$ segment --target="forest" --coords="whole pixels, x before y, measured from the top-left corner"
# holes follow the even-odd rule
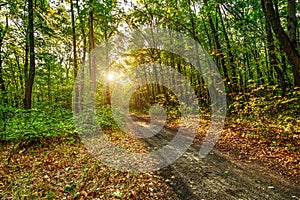
[[[298,0],[217,0],[0,0],[0,199],[295,199],[300,200],[300,4]]]

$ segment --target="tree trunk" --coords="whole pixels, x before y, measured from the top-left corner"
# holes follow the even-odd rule
[[[78,13],[81,26],[81,32],[83,39],[83,47],[82,52],[83,50],[82,62],[84,63],[83,66],[86,66],[86,61],[87,43],[87,38],[85,32],[85,30],[83,26],[84,23],[80,14],[79,0],[76,0],[77,13]],[[83,96],[84,90],[84,81],[80,81],[78,88],[78,92],[82,95],[80,95],[80,99],[77,100],[80,102],[84,102],[84,94]],[[84,80],[85,76],[85,68],[81,68],[81,75],[80,73],[81,80]],[[83,105],[78,109],[82,109],[81,110],[83,109]]]
[[[287,20],[288,24],[288,35],[291,42],[294,47],[297,48],[296,30],[297,26],[296,9],[296,0],[288,0],[288,16]]]
[[[90,74],[91,80],[94,87],[96,87],[96,70],[95,59],[93,53],[92,53],[95,48],[94,35],[94,27],[93,23],[94,19],[93,8],[93,0],[90,0],[89,3],[90,3],[89,22],[89,41],[90,45],[89,52],[89,56]]]
[[[29,44],[30,62],[30,66],[29,71],[28,78],[25,90],[25,96],[24,107],[26,110],[31,109],[32,103],[32,92],[35,74],[35,63],[34,36],[34,19],[33,4],[33,0],[28,0],[28,17],[29,29],[28,27],[29,35]]]
[[[109,80],[107,80],[106,83],[106,103],[107,105],[111,105],[111,85]],[[108,52],[106,47],[105,50],[105,63],[106,71],[106,75],[110,74],[109,59],[109,57]],[[108,39],[108,36],[107,31],[106,29],[104,33],[105,41],[109,40]]]
[[[73,45],[73,55],[74,59],[73,57],[74,63],[74,79],[76,78],[78,70],[77,54],[77,50],[76,31],[75,24],[74,9],[73,0],[71,0],[71,13],[72,29]]]
[[[292,70],[294,78],[294,83],[296,87],[300,87],[300,57],[297,51],[295,46],[292,42],[289,37],[284,30],[280,22],[279,16],[275,13],[274,6],[272,0],[262,0],[262,5],[265,5],[266,11],[265,16],[269,19],[272,26],[272,28],[276,36],[279,40],[281,45],[287,56],[289,61],[292,66]]]
[[[229,77],[227,68],[225,62],[224,57],[224,53],[222,52],[222,48],[217,31],[212,19],[210,12],[208,15],[208,19],[212,32],[216,46],[217,56],[219,60],[220,61],[224,76],[225,82],[226,87],[227,85],[227,92],[231,93],[232,92],[231,87],[231,82]],[[203,0],[204,3],[207,7],[208,5],[207,0]]]
[[[72,28],[73,46],[73,52],[74,70],[74,82],[75,82],[77,75],[78,71],[77,54],[77,48],[76,33],[75,22],[74,11],[74,7],[73,0],[71,0],[70,5],[71,3],[71,18]],[[75,111],[78,110],[79,94],[79,90],[78,86],[75,86],[75,92],[74,103],[74,107]]]
[[[232,89],[234,92],[237,88],[237,78],[236,69],[234,63],[234,57],[232,51],[232,49],[227,32],[223,19],[223,17],[221,11],[220,4],[218,7],[218,12],[220,17],[222,28],[225,38],[227,48],[229,60],[229,65],[231,66],[232,84]]]
[[[2,71],[3,73],[2,66],[3,62],[2,53],[2,49],[3,41],[8,29],[8,18],[6,15],[6,24],[5,28],[3,32],[0,36],[0,88],[3,96],[2,97],[4,103],[7,103],[7,100],[5,96],[6,96],[6,92],[5,81],[4,82]]]
[[[83,53],[82,58],[82,62],[85,63],[86,57],[87,48],[86,50],[87,45],[87,42],[85,30],[83,24],[84,26],[84,21],[82,20],[83,16],[81,16],[81,14],[79,4],[79,0],[76,0],[76,7],[79,18],[80,24],[81,24],[80,28],[81,26],[81,35],[83,38],[83,45],[82,49]]]
[[[279,63],[277,62],[277,58],[275,53],[275,49],[274,40],[271,28],[271,23],[269,19],[269,18],[266,17],[266,26],[267,40],[268,46],[267,44],[270,61],[271,68],[272,67],[274,67],[276,74],[277,72],[278,77],[282,92],[282,96],[285,96],[286,92],[286,85],[283,72],[282,71],[279,67]],[[264,3],[263,5],[263,1],[265,0],[261,0],[262,2],[262,6],[264,13],[267,13],[267,10]]]

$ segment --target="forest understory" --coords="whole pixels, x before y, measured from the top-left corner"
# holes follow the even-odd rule
[[[290,142],[299,142],[299,131],[287,137],[279,129],[269,129],[264,131],[272,133],[259,136],[258,132],[262,130],[243,123],[227,122],[220,138],[212,152],[204,159],[200,159],[197,154],[204,134],[209,124],[207,116],[201,120],[198,133],[193,144],[186,153],[173,164],[157,171],[146,173],[134,173],[115,170],[102,163],[88,151],[78,136],[70,136],[63,138],[49,138],[38,143],[26,144],[17,147],[10,143],[1,144],[1,170],[0,195],[1,199],[296,199],[300,198],[299,188],[300,172],[299,165],[300,151],[287,148],[286,142],[291,145],[299,146]],[[135,152],[145,153],[168,142],[176,133],[176,125],[171,123],[166,125],[164,130],[155,136],[145,140],[133,138],[119,131],[115,131],[107,135],[116,145]],[[149,115],[134,114],[133,118],[137,123],[144,124],[149,123]],[[269,141],[277,141],[276,149]]]
[[[300,10],[300,4],[295,0],[227,0],[65,0],[0,0],[0,199],[205,199],[233,199],[300,200]],[[168,165],[155,170],[141,173],[135,168],[124,172],[120,170],[138,163],[146,164],[151,169],[157,166],[159,156],[164,157]],[[151,156],[143,159],[119,156],[133,152],[140,155],[149,154],[165,147],[170,157],[159,155],[152,160]],[[193,142],[181,157],[170,163],[171,157],[184,149],[185,143],[194,132]],[[214,148],[203,159],[198,156],[202,146],[207,147],[206,138],[213,140],[209,145]],[[185,130],[176,142],[178,149],[168,146],[178,134],[179,130]],[[132,124],[136,124],[140,132],[134,135],[127,131]],[[158,133],[153,125],[153,119],[161,128]],[[113,167],[104,161],[109,161],[120,168]],[[104,155],[104,160],[98,159],[97,155]],[[89,138],[92,146],[85,143]]]

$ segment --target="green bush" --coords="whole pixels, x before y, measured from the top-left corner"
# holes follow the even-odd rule
[[[33,142],[38,141],[45,138],[54,137],[63,137],[75,133],[75,129],[73,121],[72,114],[71,110],[61,109],[32,109],[29,111],[21,109],[15,109],[10,107],[6,107],[6,114],[7,118],[2,120],[0,136],[0,140],[5,141],[20,141]]]
[[[120,109],[114,110],[116,111],[115,116],[113,114],[110,105],[103,105],[97,109],[97,117],[100,125],[102,129],[106,130],[110,130],[118,128],[123,128],[118,126],[124,126],[124,117],[123,119],[124,114],[122,110]]]
[[[236,118],[249,120],[253,122],[258,122],[265,123],[267,126],[271,121],[276,124],[280,127],[291,127],[292,129],[299,124],[300,110],[300,96],[299,91],[295,91],[291,92],[285,97],[279,96],[274,96],[271,91],[277,88],[271,87],[261,86],[261,87],[254,89],[250,92],[245,94],[236,95],[233,102],[229,106],[229,112],[231,117]],[[264,93],[264,95],[261,94]]]

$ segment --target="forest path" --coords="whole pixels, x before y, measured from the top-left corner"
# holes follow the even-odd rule
[[[288,182],[279,177],[274,177],[259,166],[244,165],[243,163],[235,163],[230,159],[221,153],[215,148],[206,158],[202,159],[198,157],[199,145],[193,143],[183,156],[167,167],[159,170],[159,172],[178,195],[182,199],[206,199],[204,200],[217,199],[227,200],[236,199],[250,199],[269,200],[300,199],[300,187],[294,186]],[[177,133],[177,131],[164,127],[159,134],[149,138],[142,139],[149,147],[149,149],[155,149],[160,148],[168,143]],[[138,124],[144,127],[147,125],[147,120],[136,116],[132,116],[133,120]]]

